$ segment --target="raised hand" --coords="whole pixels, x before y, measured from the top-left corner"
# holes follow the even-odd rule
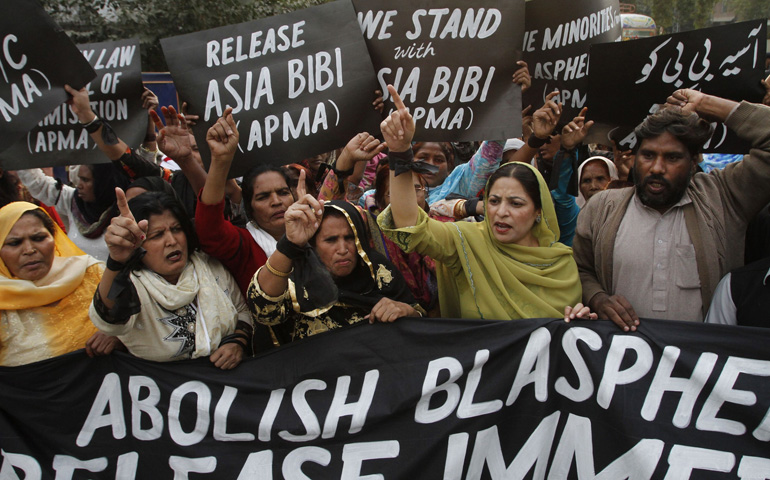
[[[550,93],[546,97],[546,103],[533,114],[533,121],[532,123],[533,133],[537,138],[545,139],[549,137],[558,123],[562,112],[562,103],[557,103],[552,99],[559,94],[558,90]]]
[[[683,112],[688,113],[696,112],[696,109],[706,96],[706,95],[699,91],[691,89],[680,89],[675,91],[672,95],[667,98],[666,106],[677,106],[681,108]]]
[[[86,87],[81,88],[80,90],[76,90],[65,83],[64,88],[71,97],[66,102],[69,106],[71,110],[78,118],[81,123],[87,123],[91,121],[96,117],[91,108],[89,97]]]
[[[415,124],[413,118],[404,104],[398,93],[392,85],[388,85],[388,91],[393,101],[396,108],[387,118],[380,123],[381,131],[389,149],[394,152],[404,152],[411,148],[411,142],[415,132]]]
[[[375,99],[372,103],[374,110],[381,114],[383,113],[385,105],[384,102],[383,92],[379,89],[374,91]]]
[[[353,167],[354,163],[367,162],[385,149],[387,145],[366,132],[361,132],[352,138],[344,148],[337,161],[337,168],[341,170],[346,170]]]
[[[124,191],[117,187],[115,190],[117,200],[117,204],[120,214],[112,219],[104,234],[104,239],[109,251],[109,256],[117,262],[124,263],[129,259],[134,250],[142,244],[146,237],[148,222],[147,220],[143,220],[137,223],[127,203]]]
[[[144,90],[141,97],[142,103],[142,108],[148,111],[148,113],[157,109],[159,102],[157,97],[151,90],[144,86]]]
[[[594,122],[592,121],[585,122],[587,107],[584,107],[576,117],[568,124],[563,127],[561,135],[561,146],[566,150],[571,150],[581,143],[587,135]]]
[[[232,107],[227,107],[220,118],[217,121],[207,132],[206,140],[212,155],[212,162],[225,160],[228,161],[232,160],[238,145],[239,137],[239,133],[234,119],[232,115]]]
[[[514,73],[512,78],[513,82],[519,84],[521,88],[522,93],[526,91],[531,85],[531,77],[529,72],[527,63],[522,60],[516,62],[520,67]]]
[[[159,132],[157,139],[158,146],[162,152],[171,158],[177,161],[183,161],[189,158],[192,154],[192,146],[190,138],[191,132],[188,128],[183,116],[177,113],[173,106],[161,107],[161,111],[164,117],[166,125],[164,126],[159,116],[155,110],[150,111],[150,116]]]
[[[532,123],[533,125],[533,117],[529,113],[532,108],[532,105],[528,105],[527,107],[523,108],[522,113],[522,138],[526,141],[533,132]]]
[[[188,127],[192,127],[192,126],[196,125],[199,119],[199,115],[189,113],[189,107],[187,102],[182,102],[181,112]]]
[[[305,171],[301,170],[298,182],[297,191],[297,201],[288,207],[284,215],[287,239],[296,245],[303,246],[310,240],[319,228],[323,215],[323,203],[307,193],[305,185]]]

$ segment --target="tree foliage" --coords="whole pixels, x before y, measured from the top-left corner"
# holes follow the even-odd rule
[[[735,7],[736,13],[736,21],[743,21],[770,17],[770,3],[766,0],[732,0],[731,4]]]
[[[248,21],[269,16],[285,13],[323,3],[329,0],[257,0],[168,0],[164,2],[155,0],[41,0],[45,9],[70,36],[75,43],[88,43],[131,38],[137,38],[141,41],[143,71],[166,71],[167,67],[160,44],[159,39]]]
[[[708,27],[712,26],[713,9],[718,0],[638,0],[630,3],[635,4],[637,13],[648,15],[653,17],[659,27],[663,27],[665,33],[673,33]],[[735,11],[736,15],[735,21],[743,21],[766,18],[770,17],[770,0],[723,0],[722,2],[727,10]]]

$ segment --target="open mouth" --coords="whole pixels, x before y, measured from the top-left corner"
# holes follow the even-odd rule
[[[648,181],[646,185],[647,188],[651,193],[656,194],[663,192],[667,187],[665,183],[657,181]]]
[[[493,226],[494,230],[500,234],[504,234],[510,231],[512,227],[509,225],[504,223],[498,222],[497,222],[493,224]]]
[[[182,253],[180,250],[176,250],[166,256],[166,259],[171,262],[176,262],[181,260],[182,258]]]

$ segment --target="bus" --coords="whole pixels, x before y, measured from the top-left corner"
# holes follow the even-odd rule
[[[621,13],[622,39],[624,41],[655,36],[657,32],[657,28],[654,19],[648,16],[634,13]]]

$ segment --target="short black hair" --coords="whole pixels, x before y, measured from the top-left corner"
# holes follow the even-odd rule
[[[131,199],[128,203],[128,205],[136,221],[147,220],[153,215],[161,215],[168,210],[179,222],[181,227],[187,238],[188,252],[190,256],[199,246],[199,241],[192,222],[182,204],[175,197],[165,192],[149,191]]]
[[[684,144],[694,161],[711,135],[713,130],[709,122],[701,118],[696,113],[686,114],[678,107],[670,107],[659,111],[647,117],[634,131],[637,141],[632,152],[636,154],[643,140],[659,137],[665,133],[669,133],[679,141]]]

